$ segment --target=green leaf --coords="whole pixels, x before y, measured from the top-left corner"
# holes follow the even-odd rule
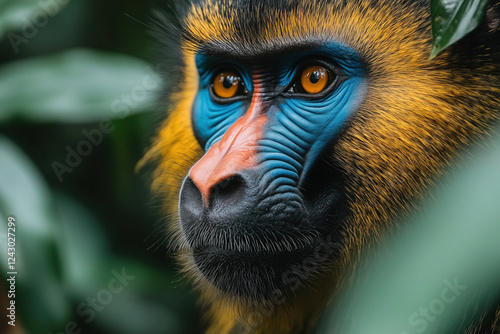
[[[45,182],[33,164],[17,146],[6,138],[0,136],[0,225],[2,237],[0,241],[0,266],[4,274],[10,271],[7,267],[7,218],[11,216],[15,218],[15,251],[17,276],[16,281],[16,305],[22,318],[30,320],[22,324],[31,332],[47,332],[62,324],[69,317],[69,300],[64,291],[60,273],[59,252],[56,245],[57,231],[54,224],[54,218],[51,208],[51,194]]]
[[[69,1],[31,0],[4,0],[0,2],[0,39],[7,34],[12,33],[29,26],[36,26],[43,23],[42,16],[49,18],[55,15],[65,7]]]
[[[143,61],[129,56],[81,49],[76,49],[53,55],[19,61],[5,65],[0,70],[0,122],[16,119],[44,122],[94,122],[104,118],[125,118],[131,114],[151,110],[160,82],[152,67]]]
[[[75,304],[74,308],[83,307],[85,311],[93,308],[88,304],[88,297],[100,299],[104,294],[110,298],[106,303],[99,304],[99,311],[95,316],[96,326],[106,329],[110,332],[127,334],[142,333],[186,333],[185,329],[179,319],[178,311],[186,308],[187,301],[191,301],[183,295],[179,298],[175,298],[171,285],[164,283],[175,280],[174,276],[169,276],[167,272],[129,258],[113,256],[101,224],[81,205],[65,195],[56,193],[54,197],[56,216],[59,224],[58,230],[62,233],[59,242],[61,251],[63,273],[67,283],[66,287]],[[116,274],[124,273],[130,276],[126,285],[116,281]],[[110,290],[110,284],[119,289],[115,291]],[[62,326],[57,332],[62,331]]]
[[[443,50],[463,37],[477,27],[483,21],[489,0],[431,0],[431,7],[433,43],[430,59],[432,59]]]
[[[59,193],[55,193],[54,199],[56,211],[55,211],[58,224],[58,228],[61,233],[58,243],[60,247],[61,251],[60,255],[64,277],[68,288],[72,295],[76,295],[88,293],[88,291],[103,284],[107,278],[104,273],[109,270],[108,265],[110,252],[107,238],[98,221],[81,205],[70,198]]]
[[[498,172],[500,164],[500,134],[498,126],[495,134],[485,140],[464,155],[465,159],[460,159],[449,173],[447,178],[441,181],[426,198],[425,203],[419,211],[405,220],[401,231],[391,239],[376,260],[367,259],[368,265],[359,275],[360,279],[339,302],[342,310],[329,320],[327,333],[336,332],[348,334],[395,333],[410,333],[423,332],[431,334],[443,333],[443,328],[468,322],[473,315],[471,305],[487,307],[498,294],[500,239],[500,176]],[[449,286],[459,287],[451,294]],[[425,318],[428,309],[431,318]]]
[[[185,318],[184,313],[189,311],[191,306],[194,302],[193,296],[186,296],[183,290],[166,283],[178,280],[178,276],[170,274],[160,268],[136,261],[130,258],[116,257],[107,264],[107,269],[103,268],[103,272],[107,276],[107,280],[102,284],[101,289],[108,287],[109,281],[115,276],[112,272],[124,273],[130,276],[128,283],[122,290],[112,295],[112,299],[96,317],[95,320],[98,325],[110,332],[124,334],[147,333],[151,334],[172,333],[186,333],[190,324],[183,324],[179,319]],[[100,293],[95,291],[82,296],[84,302],[88,296]]]

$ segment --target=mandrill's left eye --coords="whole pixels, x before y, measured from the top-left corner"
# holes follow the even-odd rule
[[[297,75],[285,92],[284,95],[304,98],[309,99],[321,98],[337,88],[341,81],[342,76],[341,75],[342,71],[337,67],[322,61],[317,61],[319,62],[310,63],[297,72]]]
[[[303,89],[306,93],[315,94],[322,92],[327,86],[329,82],[329,74],[327,70],[323,67],[319,65],[313,65],[305,68],[301,73],[300,82]]]
[[[239,98],[245,96],[247,92],[243,81],[240,75],[236,71],[232,70],[222,70],[217,73],[212,80],[211,88],[211,92],[212,98],[216,101],[221,103],[234,101],[234,100]]]

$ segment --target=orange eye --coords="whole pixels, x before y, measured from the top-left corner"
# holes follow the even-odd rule
[[[304,69],[301,75],[301,85],[304,91],[308,93],[313,94],[319,93],[324,90],[327,86],[329,81],[329,77],[328,72],[325,68],[319,65],[311,65]]]
[[[238,93],[242,85],[242,81],[240,77],[237,73],[230,71],[223,71],[216,75],[213,81],[213,91],[215,94],[217,96],[225,99],[233,97]]]

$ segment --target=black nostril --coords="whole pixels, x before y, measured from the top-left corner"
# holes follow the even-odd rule
[[[246,183],[242,176],[235,175],[216,184],[211,190],[208,202],[208,207],[205,206],[204,200],[201,192],[195,183],[189,176],[185,179],[181,189],[179,207],[179,212],[183,223],[193,222],[198,221],[203,218],[204,214],[214,214],[218,215],[222,213],[235,212],[240,210],[246,199]]]
[[[187,176],[184,181],[181,189],[179,206],[181,218],[187,218],[189,219],[201,217],[203,213],[204,206],[202,194],[191,178]]]
[[[245,191],[246,185],[244,180],[240,175],[235,175],[216,184],[213,188],[210,195],[209,202],[209,207],[213,208],[219,206],[235,206],[241,203],[245,198]]]

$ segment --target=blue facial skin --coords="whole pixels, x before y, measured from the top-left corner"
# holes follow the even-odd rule
[[[265,78],[271,78],[271,91],[277,92],[275,98],[270,100],[266,113],[269,119],[259,142],[259,161],[264,174],[262,176],[273,193],[295,194],[313,165],[325,148],[336,136],[349,117],[358,107],[365,93],[366,79],[364,68],[359,56],[351,49],[339,43],[328,43],[314,48],[301,50],[281,57],[271,65],[272,75],[267,74]],[[206,150],[219,140],[232,124],[247,112],[253,89],[251,67],[234,61],[198,54],[196,60],[200,77],[200,86],[193,108],[193,125],[195,133]],[[334,73],[339,75],[340,83],[326,95],[318,97],[313,95],[309,96],[287,92],[292,81],[301,81],[298,77],[306,64],[314,64],[316,58],[336,67]],[[249,99],[220,104],[212,100],[210,94],[210,84],[215,74],[227,65],[238,70],[249,92]],[[267,65],[257,65],[263,67]]]
[[[200,87],[193,106],[193,118],[194,132],[206,151],[215,143],[219,141],[224,134],[235,121],[246,113],[245,103],[242,101],[238,101],[231,103],[223,104],[213,101],[210,94],[210,87],[213,77],[221,70],[228,68],[233,68],[237,70],[241,76],[248,91],[251,92],[253,88],[250,70],[237,64],[237,63],[218,58],[209,57],[198,55],[196,58],[196,62],[199,72]]]

